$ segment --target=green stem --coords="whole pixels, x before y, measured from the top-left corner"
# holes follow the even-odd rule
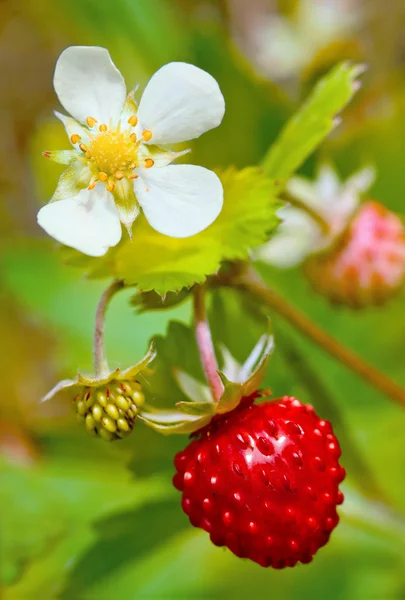
[[[124,287],[124,282],[115,279],[102,295],[97,306],[95,322],[94,343],[93,357],[94,361],[94,369],[96,377],[102,377],[109,373],[109,369],[105,354],[104,339],[104,334],[105,316],[108,305],[114,295]]]
[[[234,278],[228,279],[228,284],[243,290],[265,303],[268,307],[273,309],[289,322],[298,330],[311,340],[321,347],[332,356],[356,373],[368,383],[378,389],[403,407],[405,407],[405,389],[404,389],[352,351],[343,345],[274,291],[266,286],[254,270],[250,268],[241,272]]]
[[[205,302],[205,285],[195,287],[193,291],[194,305],[194,319],[196,339],[204,372],[214,400],[216,402],[218,402],[223,392],[224,387],[218,373],[218,366],[210,329],[206,313]]]

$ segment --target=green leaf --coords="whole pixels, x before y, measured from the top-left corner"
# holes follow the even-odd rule
[[[305,160],[331,131],[336,123],[335,117],[345,107],[359,87],[359,82],[355,79],[365,70],[359,65],[352,65],[346,62],[335,67],[324,77],[317,84],[307,100],[294,116],[289,121],[282,131],[279,137],[271,147],[264,159],[262,165],[264,170],[269,177],[283,180],[288,178]]]
[[[220,175],[224,189],[224,206],[216,221],[204,231],[192,237],[181,239],[168,237],[153,230],[142,214],[134,223],[131,242],[126,235],[116,248],[112,249],[102,258],[81,257],[79,252],[68,251],[69,262],[85,268],[89,276],[111,276],[125,280],[128,285],[136,285],[144,292],[155,290],[160,296],[164,296],[169,292],[177,292],[196,283],[202,283],[208,275],[216,273],[224,260],[242,260],[248,257],[250,248],[263,244],[279,221],[275,213],[280,204],[276,197],[278,186],[264,174],[262,168],[251,167],[238,171],[234,168],[229,168]]]

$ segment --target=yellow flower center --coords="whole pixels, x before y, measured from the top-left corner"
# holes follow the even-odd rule
[[[121,132],[119,124],[116,129],[109,129],[107,125],[103,124],[97,126],[97,120],[93,117],[87,117],[86,121],[89,128],[93,130],[90,135],[90,145],[80,143],[79,147],[88,163],[94,175],[89,186],[90,190],[94,188],[98,182],[106,183],[107,191],[113,192],[116,181],[124,178],[135,179],[139,176],[135,171],[139,166],[138,155],[138,150],[141,143],[149,141],[152,137],[152,133],[149,129],[142,132],[142,139],[138,140],[136,134],[130,129],[137,125],[137,117],[133,115],[128,120],[129,127]],[[142,162],[147,169],[154,165],[153,159],[147,158]],[[75,144],[80,142],[81,137],[77,134],[72,134],[71,141]]]
[[[132,142],[128,135],[122,132],[116,131],[107,131],[101,133],[93,138],[85,157],[92,161],[98,170],[107,174],[113,176],[119,171],[124,171],[133,169],[137,162],[137,144]]]

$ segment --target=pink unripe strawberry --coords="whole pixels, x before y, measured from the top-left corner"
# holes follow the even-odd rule
[[[384,303],[401,288],[405,279],[405,230],[400,218],[376,201],[369,201],[361,205],[347,229],[332,248],[311,257],[305,262],[305,271],[315,290],[328,298],[333,302],[357,308]]]

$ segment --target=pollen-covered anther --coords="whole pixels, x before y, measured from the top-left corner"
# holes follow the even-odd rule
[[[152,131],[150,130],[145,130],[142,132],[142,136],[145,142],[151,140],[152,136]]]
[[[93,180],[95,181],[92,181],[88,187],[88,190],[92,190],[96,187],[97,183],[97,180]]]
[[[128,179],[136,179],[140,176],[136,173],[135,173],[128,175]]]
[[[154,160],[150,158],[146,158],[144,162],[145,168],[149,168],[153,167],[154,163]]]
[[[99,172],[99,174],[98,176],[100,181],[102,182],[106,182],[108,178],[108,175],[104,172]]]
[[[94,117],[88,116],[86,119],[86,121],[87,125],[91,128],[95,127],[94,126],[98,121]]]
[[[71,143],[74,144],[78,143],[82,138],[81,137],[79,134],[73,134],[70,138]]]
[[[107,191],[112,192],[114,191],[115,185],[114,181],[110,180],[108,180],[106,187]]]
[[[109,129],[108,128],[106,124],[101,124],[99,127],[99,131],[101,132],[105,132]]]
[[[85,153],[88,151],[88,147],[84,144],[82,142],[79,146],[80,150]]]
[[[120,171],[117,171],[114,175],[115,178],[119,180],[123,179],[125,176],[124,172]]]
[[[133,127],[137,126],[138,120],[137,116],[133,115],[128,119],[128,123]]]
[[[130,136],[131,141],[134,143],[138,142],[137,141],[137,137],[135,133],[131,133]]]

